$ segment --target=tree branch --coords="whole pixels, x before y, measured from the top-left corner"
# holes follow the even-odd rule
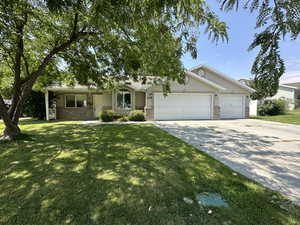
[[[29,65],[26,57],[23,52],[22,57],[24,62],[26,74],[27,78],[30,74],[29,67]]]
[[[74,17],[73,28],[73,29],[70,36],[71,38],[76,35],[77,28],[78,24],[78,19],[79,15],[78,12],[76,12]]]
[[[26,99],[30,93],[34,84],[39,76],[42,75],[45,69],[55,55],[61,52],[70,47],[70,46],[81,38],[90,35],[97,34],[94,32],[85,32],[84,30],[78,31],[78,12],[76,12],[74,18],[73,26],[69,39],[64,42],[61,44],[53,48],[43,59],[40,63],[36,70],[30,73],[22,82],[22,86],[20,91],[15,95],[19,97],[18,98],[12,112],[13,113],[12,120],[15,123],[17,123],[21,114],[22,110],[24,104]],[[27,63],[23,54],[24,61],[26,66]],[[20,93],[20,96],[16,95]]]

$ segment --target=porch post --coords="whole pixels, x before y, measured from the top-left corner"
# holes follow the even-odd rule
[[[135,97],[135,91],[133,90],[131,91],[131,95],[132,107],[131,105],[132,110],[136,110]]]
[[[115,98],[115,90],[113,90],[112,93],[112,111],[115,111],[115,101],[116,103]]]
[[[46,115],[46,120],[49,121],[49,95],[48,90],[46,90],[45,95],[45,101]]]

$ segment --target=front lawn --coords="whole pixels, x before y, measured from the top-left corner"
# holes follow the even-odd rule
[[[300,107],[292,111],[290,111],[286,114],[285,115],[271,116],[259,116],[251,117],[255,119],[260,119],[269,121],[273,121],[277,122],[293,124],[300,125]]]
[[[240,175],[236,174],[226,166],[204,154],[184,142],[149,124],[137,125],[112,125],[90,126],[79,125],[74,122],[61,122],[49,123],[24,121],[22,127],[25,132],[24,138],[14,142],[1,142],[0,150],[0,224],[13,225],[90,225],[94,224],[109,225],[217,225],[241,225],[295,225],[300,223],[300,207],[294,205],[284,199],[278,194]],[[195,200],[195,194],[204,192],[219,193],[227,202],[230,207],[201,207],[196,203],[190,204],[183,201],[184,196]]]

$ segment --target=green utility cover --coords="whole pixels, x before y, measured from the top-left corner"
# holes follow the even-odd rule
[[[222,206],[227,207],[229,206],[227,202],[224,200],[223,200],[222,196],[218,194],[208,193],[201,193],[196,195],[196,199],[198,202],[198,204],[205,206],[217,206],[215,207]]]

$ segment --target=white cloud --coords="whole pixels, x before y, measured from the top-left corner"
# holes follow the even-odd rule
[[[295,70],[293,71],[289,71],[283,74],[283,75],[280,80],[280,83],[291,83],[300,82],[300,70]]]

